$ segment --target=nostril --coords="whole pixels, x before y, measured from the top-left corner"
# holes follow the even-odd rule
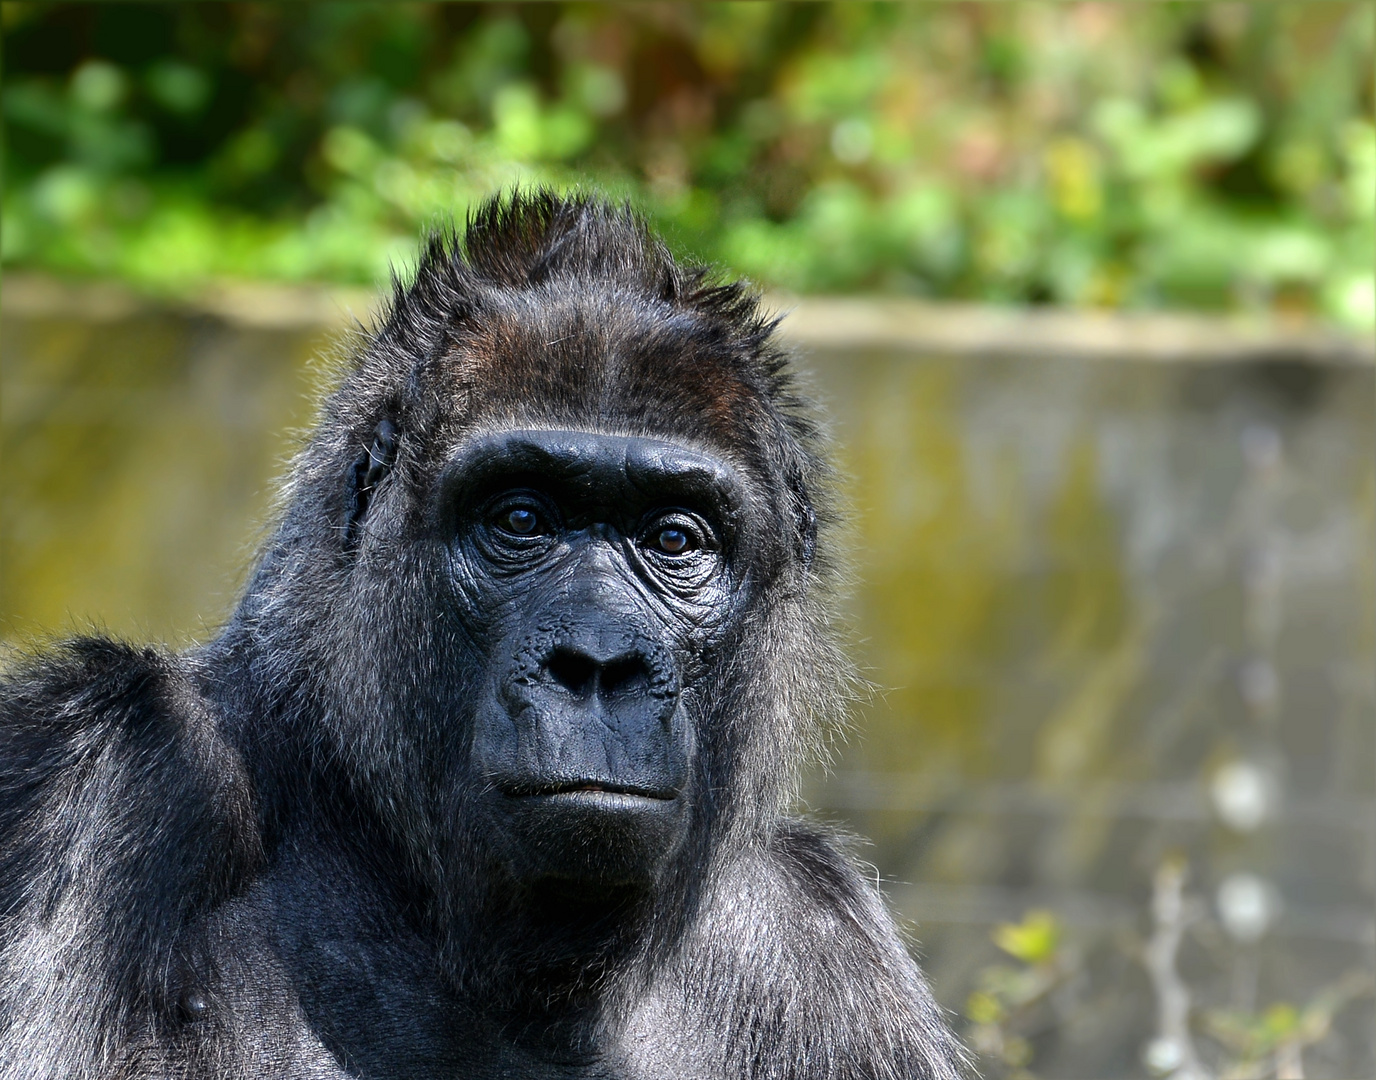
[[[591,690],[599,667],[595,661],[583,654],[564,649],[557,649],[547,662],[547,669],[550,675],[557,683],[576,695],[583,696]]]
[[[643,658],[636,654],[609,662],[602,669],[600,680],[601,689],[604,694],[611,696],[640,689],[649,682],[649,670]]]

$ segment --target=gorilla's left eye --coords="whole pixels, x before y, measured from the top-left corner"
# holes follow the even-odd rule
[[[676,555],[682,554],[690,550],[694,547],[691,536],[684,530],[674,527],[667,527],[660,530],[654,538],[654,546],[659,550],[667,554]]]
[[[518,535],[528,535],[535,532],[539,524],[539,518],[534,510],[524,507],[517,507],[506,514],[502,520],[503,526],[509,531]]]
[[[696,516],[681,511],[651,521],[641,534],[641,545],[655,554],[680,558],[692,555],[712,546],[712,531]]]

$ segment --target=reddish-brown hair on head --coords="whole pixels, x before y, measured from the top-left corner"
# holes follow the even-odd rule
[[[726,280],[705,266],[679,263],[630,206],[583,194],[563,195],[538,187],[496,196],[471,211],[463,228],[437,228],[424,243],[414,273],[396,278],[390,306],[331,406],[352,445],[365,445],[382,418],[394,423],[408,442],[432,461],[440,443],[461,438],[464,431],[496,426],[572,427],[640,434],[672,432],[677,439],[724,454],[781,499],[780,510],[798,523],[799,544],[811,558],[816,507],[830,484],[814,407],[797,391],[788,353],[776,341],[777,318],[762,311],[758,294],[743,282]]]

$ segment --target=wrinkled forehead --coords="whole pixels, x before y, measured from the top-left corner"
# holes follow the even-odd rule
[[[759,390],[746,380],[748,367],[720,327],[701,314],[626,291],[567,282],[538,289],[504,291],[490,298],[487,310],[467,321],[441,367],[441,393],[453,395],[454,410],[470,428],[520,427],[618,431],[646,435],[672,431],[686,443],[712,447],[733,457],[756,458],[757,440],[765,437],[770,414]]]

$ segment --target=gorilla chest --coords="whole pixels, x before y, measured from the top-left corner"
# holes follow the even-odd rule
[[[202,927],[202,958],[184,981],[179,1008],[181,1022],[171,1051],[149,1056],[177,1062],[170,1075],[338,1080],[348,1077],[427,1080],[514,1077],[556,1080],[604,1080],[666,1074],[643,1073],[639,1065],[659,1059],[645,1048],[628,1053],[620,1038],[600,1040],[574,1036],[571,1024],[568,1039],[495,1021],[478,1003],[461,1000],[446,986],[433,943],[414,937],[382,914],[387,908],[364,889],[308,890],[308,901],[297,878],[288,889],[270,880],[222,908]]]

